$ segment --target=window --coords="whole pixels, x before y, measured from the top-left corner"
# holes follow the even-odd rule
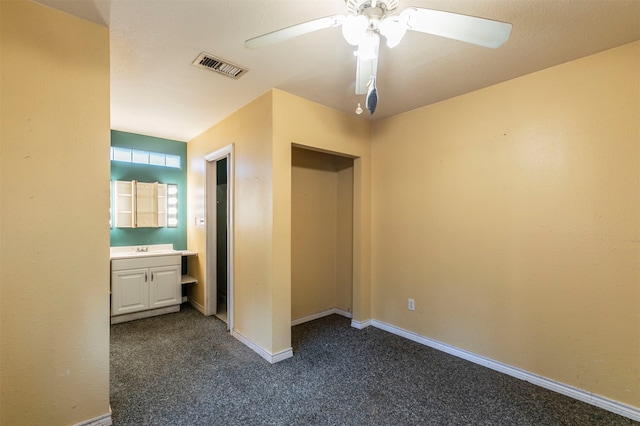
[[[174,168],[181,168],[181,157],[177,155],[161,153],[118,147],[111,147],[110,159],[113,161],[160,166]]]
[[[151,152],[149,154],[149,164],[152,165],[161,166],[165,166],[165,160],[166,156],[167,155],[159,153]]]
[[[116,147],[112,147],[111,150],[111,160],[115,161],[126,162],[131,162],[131,150],[129,149]]]
[[[178,155],[173,155],[167,154],[166,157],[166,165],[167,167],[180,168],[180,156]]]

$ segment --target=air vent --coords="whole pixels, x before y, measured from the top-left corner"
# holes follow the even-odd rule
[[[194,60],[193,65],[213,71],[232,78],[237,79],[248,71],[247,69],[231,63],[227,61],[204,52],[203,52]]]

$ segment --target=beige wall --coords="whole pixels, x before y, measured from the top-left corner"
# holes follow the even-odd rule
[[[291,348],[291,148],[293,143],[357,157],[354,163],[355,196],[354,211],[355,257],[354,275],[354,313],[366,319],[370,318],[370,176],[371,164],[369,123],[277,90],[272,90],[244,107],[188,143],[188,188],[189,194],[188,217],[188,246],[202,255],[190,261],[190,271],[200,282],[190,295],[198,303],[204,303],[205,267],[206,257],[204,227],[193,226],[193,216],[204,217],[205,171],[204,156],[233,142],[235,148],[235,258],[234,329],[274,355]]]
[[[352,312],[353,286],[353,227],[354,223],[353,204],[354,193],[353,182],[354,169],[353,164],[353,159],[349,159],[342,157],[336,166],[337,182],[337,209],[336,244],[336,273],[335,286],[336,298],[335,307],[346,312]],[[370,247],[366,251],[370,253]]]
[[[73,424],[109,413],[109,113],[109,35],[106,29],[28,1],[1,1],[0,6],[2,63],[0,109],[0,230],[0,293],[0,425]]]
[[[204,306],[204,293],[207,252],[204,227],[194,225],[194,217],[205,217],[205,155],[231,144],[235,147],[235,201],[234,234],[235,252],[234,326],[235,330],[270,352],[274,353],[271,321],[273,306],[272,242],[273,238],[272,190],[271,93],[267,93],[239,110],[191,141],[187,145],[188,164],[187,177],[189,198],[188,203],[188,224],[187,237],[189,249],[199,252],[199,257],[190,259],[189,270],[199,281],[189,295],[198,303]],[[211,296],[215,304],[215,291]]]
[[[375,123],[373,133],[373,255],[372,312],[376,319],[528,371],[636,407],[640,407],[640,151],[640,41]],[[416,312],[407,311],[407,298],[415,298]]]
[[[293,320],[336,308],[351,312],[352,277],[353,192],[352,187],[353,159],[300,148],[292,148],[292,183],[291,187],[292,209],[291,227],[292,233],[291,272],[291,311]]]
[[[275,199],[274,207],[279,212],[273,216],[279,231],[275,234],[280,246],[281,256],[273,268],[283,274],[281,282],[285,284],[282,289],[282,295],[291,290],[291,280],[291,146],[295,145],[354,158],[353,173],[353,269],[352,273],[353,295],[352,307],[354,320],[363,321],[371,318],[370,306],[371,236],[371,130],[370,123],[358,117],[342,113],[278,90],[274,90],[274,153],[278,154],[279,166],[274,168],[274,186],[279,192],[279,197]],[[290,323],[290,302],[277,311],[282,315],[277,320],[278,328],[283,331]]]

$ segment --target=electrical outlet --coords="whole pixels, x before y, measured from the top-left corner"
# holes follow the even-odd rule
[[[408,299],[408,310],[413,311],[415,310],[415,304],[414,299]]]

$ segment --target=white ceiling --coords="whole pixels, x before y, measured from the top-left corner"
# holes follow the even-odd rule
[[[354,94],[356,60],[338,28],[325,29],[258,50],[244,49],[244,40],[284,27],[329,15],[347,13],[343,0],[38,0],[38,2],[109,27],[111,44],[111,124],[114,129],[184,141],[190,140],[239,108],[273,87],[353,115],[358,102],[364,103],[363,97]],[[513,23],[511,38],[496,50],[410,31],[395,49],[381,46],[377,82],[379,97],[378,108],[372,118],[365,109],[362,118],[379,119],[443,100],[555,65],[640,39],[640,0],[400,0],[399,10],[412,6],[449,11]],[[250,69],[237,81],[193,66],[192,61],[203,51]]]

